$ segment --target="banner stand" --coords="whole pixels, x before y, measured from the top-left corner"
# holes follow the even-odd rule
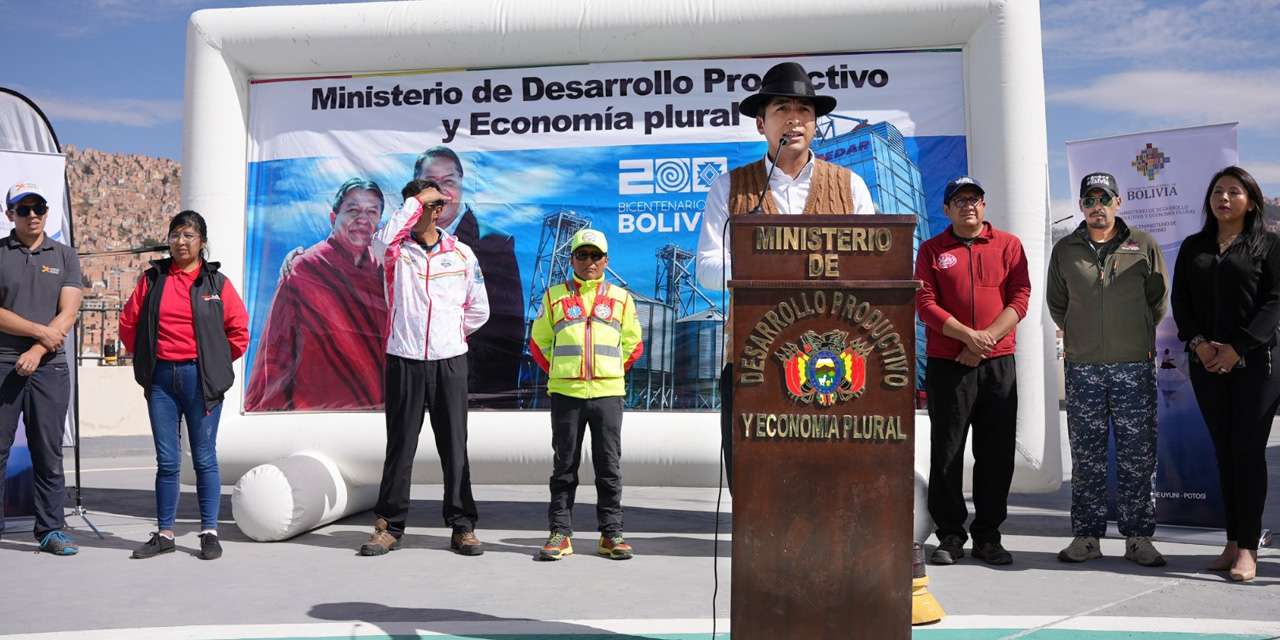
[[[11,89],[0,87],[0,118],[5,124],[4,130],[8,135],[0,137],[0,149],[30,154],[33,159],[52,154],[62,156],[61,146],[48,119],[34,102],[20,93]],[[73,450],[75,504],[70,514],[81,517],[100,539],[106,539],[87,517],[81,496],[82,484],[80,454],[81,449],[79,412],[78,323],[67,335],[65,345],[69,360],[72,412],[69,429],[64,428],[63,449],[68,446],[68,436]],[[63,187],[61,229],[55,229],[50,236],[74,249],[75,240],[69,193],[65,170],[65,158],[63,155],[60,182]],[[12,521],[23,527],[27,519],[34,527],[34,518],[16,518]],[[6,530],[13,529],[6,518]]]

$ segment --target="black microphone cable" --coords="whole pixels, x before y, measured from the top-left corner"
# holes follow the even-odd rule
[[[713,539],[713,587],[712,610],[712,627],[711,638],[715,638],[717,629],[716,602],[718,595],[718,547],[725,474],[725,443],[722,431],[722,440],[720,449],[718,483]],[[721,271],[722,348],[730,348],[723,342],[724,331],[729,319],[727,303],[727,249],[728,243],[725,238],[729,221],[732,216],[731,212],[726,211],[726,216],[721,231]],[[771,178],[783,145],[786,141],[785,135],[779,139],[779,145],[776,151],[756,206],[748,214],[763,214],[763,198],[769,191]],[[732,394],[732,380],[727,382],[729,394]],[[722,412],[726,393],[721,393]],[[728,437],[732,438],[732,416],[730,416],[731,426]],[[721,382],[722,387],[727,383]],[[725,369],[722,365],[722,374]]]

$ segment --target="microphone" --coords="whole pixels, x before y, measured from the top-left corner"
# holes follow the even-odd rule
[[[763,214],[763,200],[770,187],[770,182],[773,171],[776,169],[776,163],[782,148],[786,142],[786,136],[784,135],[779,140],[778,148],[774,155],[769,171],[766,177],[765,184],[758,198],[758,203],[754,208],[747,212],[750,215]]]

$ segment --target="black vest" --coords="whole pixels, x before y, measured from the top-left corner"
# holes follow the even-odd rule
[[[204,261],[190,291],[197,350],[197,365],[207,411],[219,405],[234,381],[230,343],[224,328],[224,307],[220,295],[228,278],[218,272],[219,263]],[[143,302],[135,339],[133,364],[135,379],[143,388],[149,401],[156,359],[160,305],[172,259],[155,260],[143,276],[147,282],[147,292]]]

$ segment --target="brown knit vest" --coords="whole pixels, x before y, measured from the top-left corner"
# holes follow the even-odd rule
[[[853,197],[850,185],[850,170],[815,158],[815,164],[809,192],[802,214],[853,214]],[[766,168],[765,159],[730,170],[730,191],[728,201],[729,215],[745,214],[755,207],[761,192],[765,191],[763,202],[763,213],[777,215],[779,211],[771,192],[765,190]]]

